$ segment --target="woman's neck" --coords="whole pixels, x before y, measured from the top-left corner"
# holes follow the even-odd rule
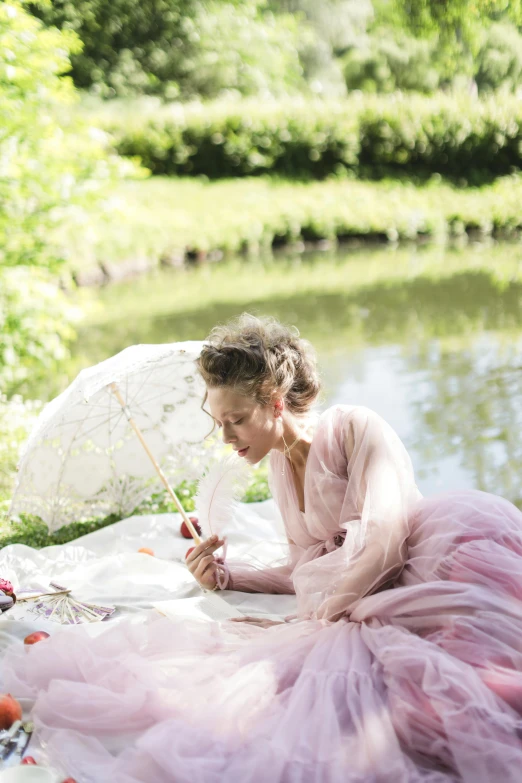
[[[300,418],[289,415],[282,418],[283,427],[282,434],[274,448],[279,451],[290,460],[297,470],[305,465],[312,440],[312,435],[310,432],[310,422],[308,417]]]

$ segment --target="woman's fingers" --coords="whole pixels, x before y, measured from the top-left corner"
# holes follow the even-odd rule
[[[215,561],[213,553],[224,544],[224,541],[216,536],[212,536],[211,538],[196,546],[187,558],[186,563],[190,571],[197,581],[204,587],[214,588],[216,582],[215,565]]]
[[[190,570],[193,572],[202,556],[210,555],[223,545],[224,542],[216,537],[213,537],[196,546],[186,559],[186,563]]]
[[[196,569],[193,573],[198,581],[204,576],[206,571],[215,563],[214,557],[211,555],[207,556],[203,556],[199,561],[199,563]]]

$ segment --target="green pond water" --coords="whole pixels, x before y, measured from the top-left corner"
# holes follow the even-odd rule
[[[321,408],[334,403],[361,404],[375,409],[391,423],[408,447],[414,463],[420,488],[425,494],[463,487],[473,487],[501,494],[522,506],[522,245],[475,245],[453,250],[439,247],[365,248],[297,254],[285,253],[266,260],[234,259],[182,271],[168,270],[96,291],[83,292],[88,313],[73,350],[73,359],[57,382],[58,388],[46,388],[46,396],[61,390],[80,368],[97,362],[133,343],[152,343],[204,338],[212,326],[244,311],[272,315],[295,326],[316,348],[324,384]]]

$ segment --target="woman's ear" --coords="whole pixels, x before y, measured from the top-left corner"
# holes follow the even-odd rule
[[[275,400],[273,404],[274,408],[274,417],[279,418],[277,417],[281,416],[284,408],[284,404],[282,398],[281,400],[280,398]]]

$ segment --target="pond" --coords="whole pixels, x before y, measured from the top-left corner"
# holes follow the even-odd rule
[[[61,387],[81,367],[97,362],[133,343],[162,342],[204,338],[212,326],[244,311],[272,315],[295,326],[316,346],[324,385],[321,407],[336,403],[367,405],[381,414],[397,431],[410,451],[421,491],[426,494],[464,486],[499,493],[522,506],[522,246],[469,244],[464,247],[349,248],[301,253],[285,252],[265,260],[233,259],[185,270],[168,270],[85,294],[93,308],[74,346],[73,362],[61,380]]]

